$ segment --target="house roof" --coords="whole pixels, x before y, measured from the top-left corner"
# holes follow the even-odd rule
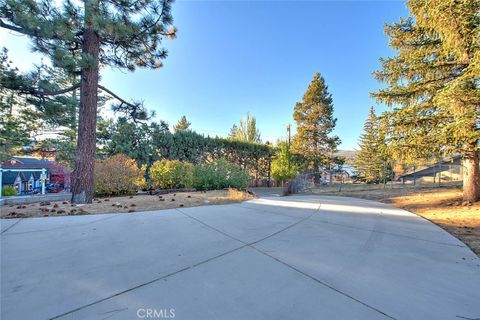
[[[22,178],[22,181],[26,181],[25,176],[22,172],[7,172],[9,171],[2,173],[2,184],[5,185],[13,185],[18,175],[19,176]],[[30,176],[31,175],[27,176],[30,177]]]
[[[53,161],[42,159],[23,157],[13,157],[10,161],[6,161],[0,164],[0,167],[7,169],[14,169],[12,168],[19,169],[33,169],[50,168],[54,163]]]

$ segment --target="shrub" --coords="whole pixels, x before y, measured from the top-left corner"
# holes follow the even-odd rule
[[[17,195],[17,190],[14,188],[9,186],[2,188],[2,196],[6,196],[5,197],[9,196],[13,196]]]
[[[97,160],[95,164],[95,175],[94,179],[95,194],[98,196],[135,194],[143,182],[143,176],[142,171],[137,166],[134,160],[122,154],[118,154],[103,160]]]
[[[229,188],[228,191],[228,196],[231,200],[240,201],[248,200],[253,198],[253,196],[245,191],[241,191],[233,188]]]
[[[194,166],[190,163],[177,160],[161,160],[155,162],[150,169],[150,183],[153,188],[163,189],[186,188],[191,188],[193,184]]]
[[[288,144],[284,142],[280,142],[275,153],[274,159],[271,164],[271,174],[274,179],[283,183],[284,181],[289,180],[295,177],[298,171],[298,167],[295,162],[289,149]]]
[[[211,190],[229,188],[244,189],[248,186],[249,178],[250,180],[248,173],[239,166],[224,160],[218,160],[212,163],[196,165],[195,169],[193,183],[194,188],[201,190]]]

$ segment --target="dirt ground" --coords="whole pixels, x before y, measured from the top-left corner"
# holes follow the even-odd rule
[[[55,201],[40,203],[6,205],[0,208],[0,217],[5,218],[16,218],[73,215],[136,212],[166,209],[207,205],[224,204],[243,201],[253,197],[247,193],[234,190],[217,190],[219,191],[195,192],[186,192],[172,193],[161,195],[142,195],[115,197],[105,197],[95,198],[92,204],[78,205],[73,205],[67,201]]]
[[[425,218],[435,223],[468,245],[476,254],[480,256],[480,202],[474,203],[462,203],[462,192],[460,188],[415,188],[376,190],[352,191],[346,191],[331,193],[321,193],[341,196],[356,197],[384,202],[409,211]]]

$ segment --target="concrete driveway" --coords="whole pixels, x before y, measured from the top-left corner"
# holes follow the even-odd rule
[[[405,211],[367,200],[321,196],[293,196],[282,198],[264,198],[238,204],[166,210],[158,212],[2,220],[1,251],[1,320],[51,319],[300,319],[480,319],[480,260],[462,243],[431,223]]]

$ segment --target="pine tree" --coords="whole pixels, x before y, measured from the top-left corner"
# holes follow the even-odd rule
[[[240,141],[246,142],[261,143],[261,136],[259,131],[256,125],[256,117],[251,116],[247,113],[244,119],[241,119],[238,125],[234,124],[231,128],[229,138]]]
[[[297,130],[292,142],[292,151],[301,155],[309,162],[308,167],[316,171],[320,170],[320,166],[330,162],[337,147],[340,143],[340,139],[336,136],[330,135],[334,129],[336,124],[336,119],[333,115],[333,100],[323,77],[317,72],[308,87],[303,97],[302,102],[297,102],[294,109],[293,117],[297,125]]]
[[[174,131],[176,132],[181,131],[185,131],[189,130],[189,128],[191,124],[187,119],[185,115],[183,115],[179,120],[175,126],[174,127]]]
[[[387,164],[382,147],[384,143],[384,138],[379,131],[379,122],[372,106],[370,109],[369,115],[364,124],[364,131],[360,137],[359,142],[360,150],[357,151],[353,162],[353,166],[358,177],[363,181],[367,183],[378,183],[382,181],[386,178],[387,170]]]
[[[108,66],[127,69],[132,71],[137,67],[157,68],[161,66],[161,60],[167,56],[166,50],[158,46],[164,37],[174,37],[175,29],[168,29],[173,22],[170,12],[172,0],[126,0],[118,1],[96,0],[87,0],[79,2],[64,0],[61,6],[50,0],[4,0],[0,5],[0,27],[29,36],[32,40],[35,50],[44,54],[50,58],[53,66],[61,68],[73,76],[80,76],[80,83],[56,91],[34,88],[28,90],[31,95],[49,96],[68,93],[76,89],[80,89],[80,98],[78,122],[78,133],[72,202],[81,203],[91,202],[93,195],[93,174],[96,146],[96,128],[98,93],[99,89],[120,101],[119,109],[128,110],[134,116],[141,107],[140,103],[131,103],[124,100],[110,90],[99,84],[99,67]]]
[[[480,19],[478,13],[480,9],[480,0],[447,1],[443,0],[408,0],[407,5],[411,13],[409,17],[386,27],[386,32],[390,39],[390,46],[397,51],[397,55],[391,58],[381,60],[383,69],[373,74],[377,79],[386,84],[386,88],[373,94],[379,101],[391,105],[401,105],[388,112],[385,116],[389,124],[389,135],[394,156],[405,161],[418,158],[428,158],[442,154],[452,154],[459,153],[463,156],[464,186],[463,198],[467,201],[476,201],[480,199],[480,183],[478,145],[480,134],[478,123],[480,100],[479,76],[480,72]]]

